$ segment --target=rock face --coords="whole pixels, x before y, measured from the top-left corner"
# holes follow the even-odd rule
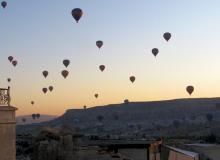
[[[121,133],[136,134],[136,133],[159,137],[168,135],[179,136],[192,136],[205,135],[212,130],[216,131],[216,133],[220,133],[220,129],[219,125],[220,119],[220,98],[209,98],[205,99],[201,98],[202,99],[182,99],[162,101],[146,102],[133,102],[103,106],[94,107],[85,109],[73,109],[67,110],[64,115],[52,121],[51,121],[46,124],[54,127],[58,127],[63,124],[77,128],[83,133],[88,134],[102,134],[121,135]]]
[[[191,137],[207,136],[211,131],[220,136],[220,98],[202,98],[198,99],[180,99],[163,101],[145,102],[133,102],[94,107],[85,109],[68,109],[65,114],[51,121],[33,125],[17,126],[17,133],[34,133],[39,132],[39,127],[44,126],[50,126],[56,128],[58,128],[63,125],[67,125],[75,129],[84,134],[113,135],[124,135],[122,136],[136,135],[139,137],[149,137],[153,136],[160,137],[164,137],[171,136],[176,137],[180,136]]]

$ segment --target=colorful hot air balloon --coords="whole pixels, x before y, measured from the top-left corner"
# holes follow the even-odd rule
[[[46,78],[48,76],[49,72],[45,70],[45,71],[42,72],[43,76]]]
[[[46,94],[47,92],[47,88],[42,88],[43,93]]]
[[[71,12],[73,17],[76,21],[78,24],[78,22],[82,16],[83,15],[83,11],[79,8],[76,8],[71,11],[73,12]]]
[[[130,76],[130,81],[133,83],[135,80],[136,79],[135,76]]]
[[[8,59],[11,63],[13,59],[13,57],[11,56],[9,56]]]
[[[99,68],[102,72],[105,70],[105,66],[104,65],[100,65]]]
[[[190,95],[193,93],[194,89],[194,87],[192,86],[188,86],[187,85],[186,90],[189,94]]]
[[[31,104],[34,105],[34,101],[31,101]]]
[[[97,93],[94,95],[96,99],[97,98],[98,98],[99,95]]]
[[[11,78],[7,78],[7,80],[10,84],[11,81]]]
[[[166,33],[165,32],[163,36],[166,41],[169,41],[171,37],[171,33],[167,32]]]
[[[68,76],[69,72],[67,70],[63,70],[61,73],[64,78],[66,78]]]
[[[2,1],[1,4],[1,5],[4,9],[5,7],[6,9],[7,3],[6,1]]]
[[[15,68],[17,64],[17,62],[18,61],[14,60],[13,59],[12,64]]]
[[[65,67],[68,67],[69,63],[70,65],[70,60],[66,59],[62,61],[64,62],[63,63]]]
[[[156,57],[159,52],[160,51],[156,48],[153,48],[152,50],[152,54]]]
[[[48,88],[51,93],[53,90],[53,86],[49,86]]]
[[[96,46],[100,49],[103,45],[103,41],[99,40],[97,41],[96,42]]]

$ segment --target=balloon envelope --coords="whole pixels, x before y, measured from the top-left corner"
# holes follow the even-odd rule
[[[26,121],[26,118],[22,118],[22,120],[25,124]]]
[[[7,2],[3,1],[2,0],[1,5],[4,9],[7,5]]]
[[[156,48],[153,48],[152,50],[152,54],[156,57],[159,52],[160,51]]]
[[[42,72],[43,76],[46,78],[48,76],[49,72],[45,70],[45,71]]]
[[[11,78],[7,78],[7,81],[10,82],[11,82]]]
[[[62,61],[64,62],[63,63],[65,67],[69,67],[68,66],[70,63],[71,62],[67,59],[66,59]]]
[[[98,98],[99,95],[97,94],[93,95],[96,97],[94,98]]]
[[[166,33],[165,32],[163,36],[166,41],[169,41],[171,37],[171,33],[167,32]]]
[[[32,118],[35,119],[36,118],[36,114],[32,114]]]
[[[135,80],[136,79],[135,76],[131,76],[130,79],[131,82],[133,83]]]
[[[194,89],[194,87],[192,86],[188,86],[187,85],[186,90],[189,94],[190,95],[193,93]]]
[[[13,62],[12,60],[12,65],[15,67],[17,65],[17,61],[15,59]]]
[[[129,103],[129,101],[130,100],[126,99],[124,101],[125,104]]]
[[[9,56],[8,59],[11,63],[13,59],[13,57],[11,56]]]
[[[53,86],[49,86],[48,89],[51,91],[49,92],[53,91]]]
[[[76,21],[78,24],[78,22],[82,16],[83,15],[83,11],[79,8],[76,8],[71,11],[73,12],[71,12],[73,17]]]
[[[38,118],[40,118],[40,114],[38,114],[40,113],[36,114],[36,118],[40,119]]]
[[[64,78],[66,78],[68,76],[69,72],[67,70],[63,70],[61,73]]]
[[[96,46],[100,49],[103,45],[103,41],[99,40],[100,41],[96,41]]]
[[[34,105],[34,101],[31,101],[31,104]]]
[[[104,65],[100,65],[99,68],[102,72],[105,70],[105,66]]]
[[[45,93],[47,93],[47,88],[42,88],[43,93],[47,94]]]

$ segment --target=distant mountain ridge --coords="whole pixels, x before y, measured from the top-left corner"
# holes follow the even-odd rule
[[[24,125],[36,123],[40,123],[49,121],[54,119],[58,117],[59,116],[49,115],[41,115],[39,119],[36,118],[35,121],[32,117],[32,115],[24,115],[22,116],[18,116],[16,117],[16,121],[17,125]],[[23,122],[22,119],[25,118],[26,120],[26,122]]]
[[[169,134],[189,134],[196,135],[205,134],[209,132],[213,129],[216,131],[220,130],[220,98],[197,98],[195,99],[179,99],[159,101],[143,102],[134,102],[118,104],[114,104],[103,106],[94,107],[86,109],[71,109],[67,110],[65,114],[49,122],[42,123],[39,125],[46,125],[54,127],[61,127],[62,125],[66,125],[72,127],[85,133],[94,134],[105,134],[109,133],[114,134],[134,134],[134,133],[150,135],[157,135],[159,136]]]

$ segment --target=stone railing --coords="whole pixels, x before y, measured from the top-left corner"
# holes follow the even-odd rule
[[[5,105],[10,106],[10,87],[6,88],[0,88],[0,106],[7,106]]]

